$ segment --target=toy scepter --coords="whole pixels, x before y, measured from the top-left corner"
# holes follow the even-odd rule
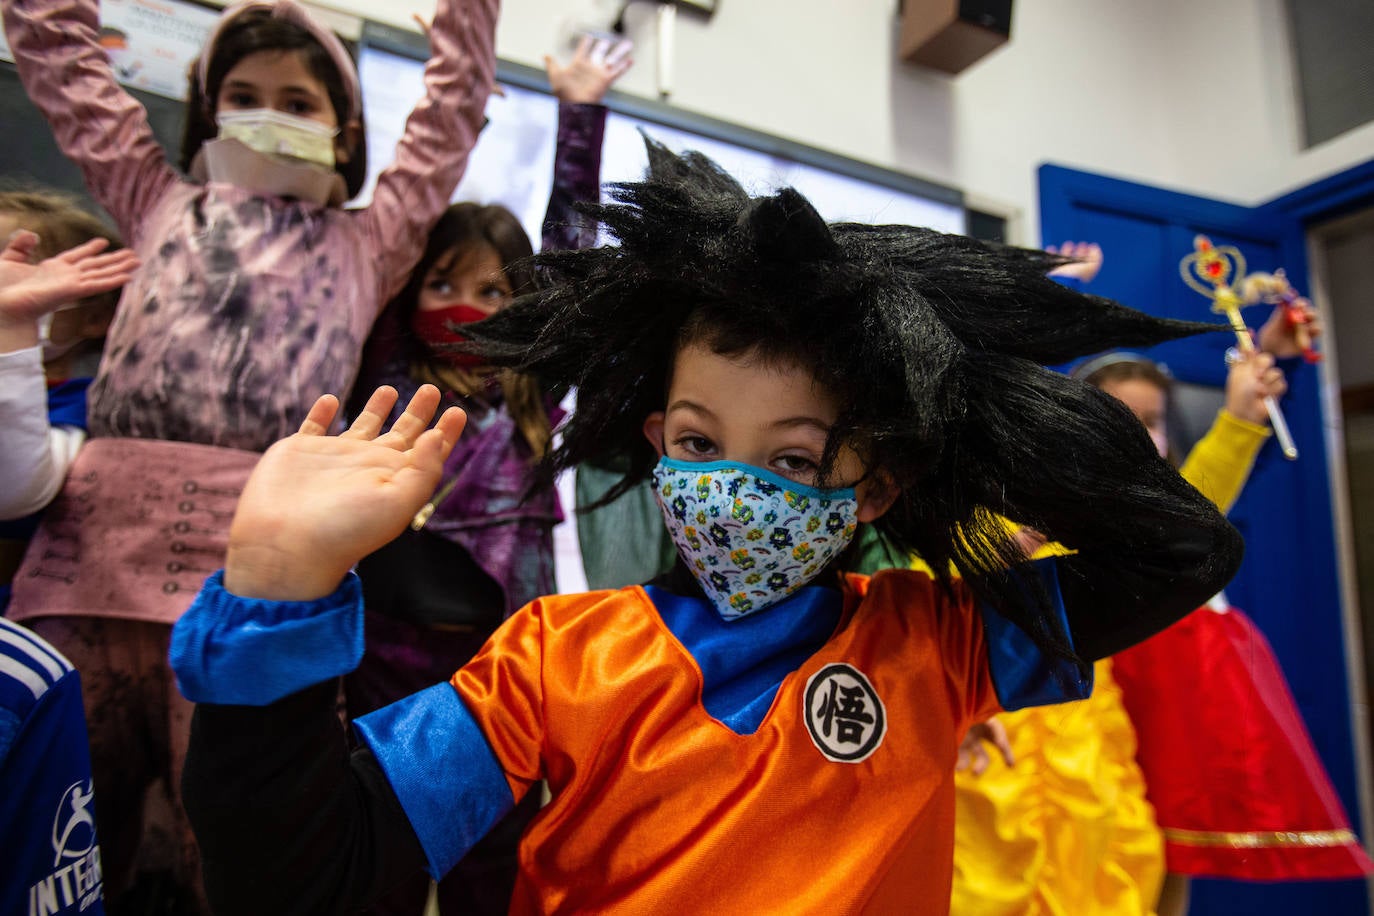
[[[1180,272],[1184,281],[1193,289],[1212,300],[1213,311],[1226,315],[1236,336],[1239,352],[1248,355],[1256,352],[1252,336],[1240,313],[1240,308],[1247,303],[1237,292],[1245,280],[1245,259],[1239,250],[1233,246],[1214,246],[1206,236],[1198,235],[1194,241],[1195,250],[1180,261]],[[1283,454],[1288,460],[1296,460],[1298,453],[1282,411],[1274,397],[1270,395],[1263,399],[1270,421]]]

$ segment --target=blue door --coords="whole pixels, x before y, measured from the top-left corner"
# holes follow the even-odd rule
[[[1247,551],[1241,571],[1226,591],[1230,600],[1254,619],[1272,643],[1317,748],[1357,832],[1366,838],[1360,824],[1333,519],[1316,367],[1293,360],[1286,365],[1290,388],[1282,403],[1301,457],[1295,462],[1285,460],[1273,440],[1265,445],[1244,493],[1229,517],[1246,538]],[[1076,240],[1100,242],[1106,255],[1103,270],[1087,289],[1150,313],[1178,318],[1225,321],[1210,312],[1210,302],[1184,284],[1177,267],[1199,233],[1242,250],[1251,271],[1284,267],[1295,288],[1307,292],[1303,215],[1295,207],[1302,195],[1292,195],[1259,207],[1244,207],[1049,165],[1039,170],[1043,240],[1048,243]],[[1267,884],[1203,880],[1194,882],[1192,916],[1311,913],[1367,914],[1368,890],[1364,881]],[[1181,382],[1221,387],[1225,376],[1223,353],[1235,338],[1229,331],[1171,343],[1151,351]],[[1268,305],[1246,309],[1246,321],[1254,328],[1268,316]]]

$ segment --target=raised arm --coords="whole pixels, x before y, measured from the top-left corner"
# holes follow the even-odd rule
[[[400,291],[420,257],[433,224],[446,207],[466,167],[470,152],[482,127],[486,102],[494,82],[494,43],[498,0],[440,0],[429,35],[432,55],[425,69],[426,94],[409,116],[393,161],[379,176],[371,204],[362,216],[378,262],[378,310]]]
[[[119,288],[139,264],[136,255],[128,249],[101,255],[109,242],[99,238],[36,264],[29,262],[39,238],[29,231],[16,232],[0,255],[0,427],[6,431],[0,438],[0,477],[6,484],[0,491],[0,519],[22,518],[45,507],[57,495],[67,471],[85,437],[84,406],[71,422],[50,423],[49,396],[46,388],[38,322],[63,303]]]
[[[1282,371],[1274,366],[1274,357],[1267,353],[1255,353],[1241,358],[1228,371],[1225,404],[1208,432],[1192,449],[1180,470],[1181,475],[1224,513],[1229,512],[1241,493],[1261,448],[1271,435],[1264,400],[1265,396],[1282,397],[1287,387]]]
[[[62,151],[80,167],[90,193],[113,217],[122,236],[136,247],[146,213],[178,178],[154,136],[142,106],[120,87],[97,40],[99,21],[98,0],[4,0],[0,2],[5,30],[27,93],[46,118]]]
[[[584,36],[570,61],[565,65],[546,55],[545,64],[551,88],[559,102],[557,137],[551,195],[543,222],[541,247],[543,251],[582,249],[595,244],[597,233],[595,221],[577,213],[574,204],[599,201],[602,150],[607,112],[602,102],[606,92],[632,65],[630,41],[623,41],[611,48],[606,41]]]
[[[970,419],[965,423],[967,454],[987,456],[987,488],[976,500],[994,512],[1021,523],[1075,552],[1055,558],[1059,587],[1075,652],[1087,661],[1109,656],[1156,633],[1201,605],[1228,582],[1239,565],[1244,543],[1217,509],[1159,456],[1138,420],[1123,404],[1104,392],[1051,372],[998,368],[979,382],[991,390],[968,392]],[[1016,580],[999,585],[994,575],[993,588],[1010,597],[1021,592]],[[1004,604],[1015,614],[1015,598]]]

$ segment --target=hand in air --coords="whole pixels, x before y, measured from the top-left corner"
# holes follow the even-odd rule
[[[544,60],[551,90],[562,103],[600,103],[613,83],[633,65],[631,53],[634,44],[626,38],[614,43],[607,39],[583,35],[571,61],[564,66],[550,56],[545,56]]]
[[[20,229],[12,235],[0,256],[0,324],[29,324],[62,305],[115,289],[127,282],[139,263],[138,255],[128,249],[102,254],[109,244],[106,239],[96,238],[38,263],[30,263],[39,241],[38,235]]]
[[[1307,299],[1301,299],[1291,307],[1292,313],[1283,305],[1276,306],[1270,316],[1260,328],[1257,335],[1259,348],[1279,358],[1285,358],[1303,355],[1305,346],[1312,347],[1322,331],[1319,317]]]
[[[312,600],[330,594],[357,561],[396,538],[435,490],[445,461],[464,426],[465,414],[456,407],[446,411],[433,429],[427,429],[441,398],[437,387],[423,385],[389,432],[383,432],[384,423],[398,397],[394,388],[379,387],[350,428],[338,436],[326,434],[340,406],[332,394],[317,399],[298,433],[274,444],[259,461],[241,494],[231,529],[224,582],[226,589],[241,596],[277,600]]]
[[[1045,251],[1073,260],[1050,271],[1049,276],[1064,276],[1076,278],[1085,283],[1094,279],[1100,270],[1104,259],[1101,246],[1095,243],[1066,241],[1062,246],[1048,245]]]
[[[1008,767],[1013,766],[1015,761],[1007,732],[1000,720],[995,718],[971,726],[959,747],[955,771],[969,770],[975,777],[982,775],[990,765],[991,759],[986,746],[989,745],[996,750]]]
[[[1228,354],[1228,360],[1231,364],[1228,374],[1225,391],[1225,409],[1234,417],[1259,425],[1268,425],[1269,419],[1264,402],[1266,396],[1280,397],[1287,391],[1287,385],[1283,372],[1274,365],[1275,357],[1266,351],[1247,354],[1237,354],[1238,358],[1233,359]]]

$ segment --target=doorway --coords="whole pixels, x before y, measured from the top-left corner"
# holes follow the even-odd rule
[[[1323,344],[1322,391],[1342,587],[1342,599],[1350,659],[1352,715],[1355,732],[1362,805],[1361,820],[1366,826],[1374,822],[1374,762],[1368,756],[1374,719],[1360,672],[1374,671],[1374,206],[1311,226],[1308,237],[1312,297],[1324,325]]]

